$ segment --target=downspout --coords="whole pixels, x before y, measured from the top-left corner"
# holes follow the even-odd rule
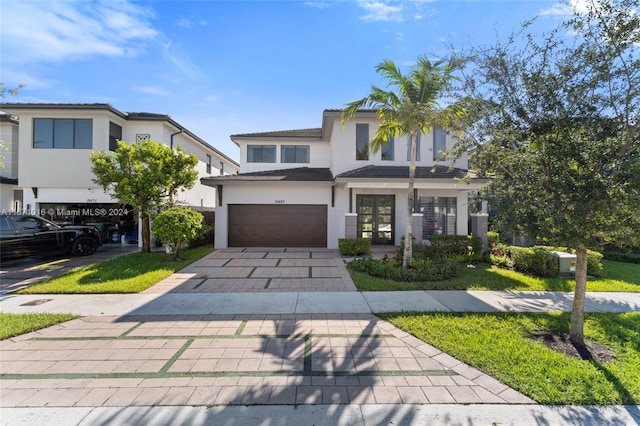
[[[170,146],[172,150],[174,148],[174,144],[173,139],[175,135],[183,133],[183,129],[178,130],[180,131],[174,133],[170,135]]]

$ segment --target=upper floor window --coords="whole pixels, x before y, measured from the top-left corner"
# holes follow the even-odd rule
[[[207,154],[206,157],[206,172],[207,174],[211,174],[211,156]]]
[[[224,163],[222,162],[220,162],[220,175],[223,175],[224,173]]]
[[[109,150],[114,152],[117,148],[117,141],[122,139],[122,127],[110,121],[109,126]]]
[[[247,145],[247,162],[254,163],[276,163],[276,145]]]
[[[381,153],[381,159],[384,161],[394,161],[394,138],[392,137],[382,146]]]
[[[435,128],[434,126],[433,133],[433,150],[434,160],[440,160],[444,159],[444,155],[446,150],[446,132],[441,128]]]
[[[93,125],[93,119],[61,119],[35,118],[33,129],[33,148],[72,149],[92,149]]]
[[[420,161],[420,158],[421,134],[419,131],[417,135],[416,156],[416,161]],[[408,140],[407,149],[407,161],[411,161],[411,153],[412,149],[413,137],[414,136],[410,135]]]
[[[369,160],[369,124],[356,124],[356,160]]]
[[[309,159],[310,157],[309,153],[310,149],[309,145],[281,145],[281,163],[309,163]]]

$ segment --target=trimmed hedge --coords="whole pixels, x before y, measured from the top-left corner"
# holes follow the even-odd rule
[[[487,239],[489,250],[493,247],[498,245],[500,241],[499,240],[499,233],[494,231],[488,231],[487,234]]]
[[[558,275],[559,267],[558,258],[545,249],[538,247],[524,248],[522,247],[510,246],[507,253],[513,263],[513,269],[517,271],[531,274],[542,277],[553,277]]]
[[[355,256],[369,254],[371,251],[371,240],[367,238],[339,238],[338,241],[339,249],[339,253],[344,256]]]
[[[370,258],[352,260],[346,266],[353,271],[362,272],[372,276],[395,281],[404,282],[438,281],[452,278],[456,276],[458,271],[458,267],[457,263],[446,259],[422,260],[414,260],[411,268],[402,268],[397,262],[388,260],[381,260]]]
[[[591,250],[587,250],[587,273],[590,275],[597,276],[603,270],[603,266],[600,262],[604,256],[602,254],[596,251]],[[545,250],[565,252],[575,254],[575,250],[571,249],[567,247],[545,246],[534,246],[537,248],[541,248]]]
[[[483,256],[483,251],[482,240],[476,236],[452,235],[434,235],[429,238],[431,245],[419,244],[414,244],[414,258],[420,259],[439,258],[445,258],[463,262],[475,260],[481,260]]]
[[[618,252],[605,251],[603,254],[604,259],[614,261],[628,263],[633,263],[640,264],[640,254]]]

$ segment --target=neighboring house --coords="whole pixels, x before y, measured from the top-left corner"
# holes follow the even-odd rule
[[[380,123],[374,110],[362,111],[342,126],[340,110],[324,110],[321,128],[232,135],[231,139],[240,147],[240,175],[203,178],[202,183],[217,189],[215,244],[216,248],[253,246],[308,247],[337,248],[339,238],[363,237],[372,239],[373,244],[399,244],[405,230],[407,211],[407,193],[409,161],[407,138],[403,136],[389,143],[380,151],[374,154],[369,152],[368,145]],[[421,134],[418,139],[414,215],[414,235],[418,241],[435,234],[468,234],[468,196],[486,181],[468,177],[467,156],[463,155],[453,166],[441,158],[441,152],[454,143],[453,136],[439,128],[428,134]]]
[[[6,167],[13,172],[12,178],[17,179],[10,204],[12,210],[36,213],[57,222],[75,222],[79,220],[97,224],[102,230],[116,223],[134,226],[137,219],[114,199],[93,182],[89,155],[91,151],[112,151],[116,149],[118,140],[131,142],[149,139],[173,146],[182,146],[186,152],[194,154],[200,159],[197,168],[199,178],[237,173],[240,165],[166,115],[147,113],[128,113],[119,111],[108,104],[55,104],[7,103],[0,105],[0,111],[11,115],[11,122],[14,126],[12,160]],[[216,194],[197,180],[195,187],[179,194],[178,202],[205,213],[214,211]],[[3,120],[3,135],[5,139],[5,124]],[[3,188],[3,207],[6,202]]]
[[[0,140],[5,148],[0,154],[3,158],[0,162],[3,165],[0,168],[0,211],[5,212],[13,211],[21,207],[14,204],[14,200],[21,198],[21,192],[17,185],[18,181],[18,121],[10,116],[5,114],[0,114]]]

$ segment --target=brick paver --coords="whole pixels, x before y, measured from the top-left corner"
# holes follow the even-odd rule
[[[488,376],[399,331],[388,323],[370,314],[316,315],[290,315],[236,315],[119,317],[87,317],[0,342],[1,369],[0,392],[2,406],[36,407],[45,406],[86,406],[260,404],[475,403],[533,403],[529,399]]]

